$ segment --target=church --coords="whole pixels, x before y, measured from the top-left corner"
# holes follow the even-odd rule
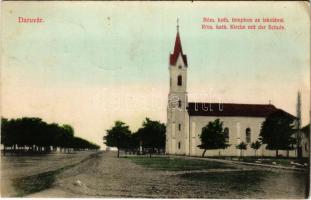
[[[251,147],[251,143],[259,139],[261,125],[268,115],[280,109],[270,104],[246,104],[222,103],[188,102],[187,89],[187,74],[188,66],[187,55],[183,53],[179,29],[178,25],[173,54],[172,52],[169,57],[169,69],[170,83],[168,99],[167,114],[166,141],[166,145],[165,150],[167,154],[172,154],[194,156],[201,156],[203,151],[197,146],[201,144],[200,136],[202,128],[212,121],[219,119],[223,122],[224,132],[227,141],[230,145],[227,149],[212,150],[208,150],[205,155],[210,156],[239,156],[241,151],[235,147],[242,142],[247,143],[247,150],[244,150],[244,156],[254,156],[254,151]],[[262,145],[257,152],[257,156],[275,156],[275,151],[266,149],[266,145]],[[296,150],[290,150],[288,156],[296,156]],[[280,150],[278,155],[287,156],[287,151]]]

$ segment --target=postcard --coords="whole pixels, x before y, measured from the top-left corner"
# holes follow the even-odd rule
[[[159,1],[3,1],[1,13],[2,24],[1,81],[1,197],[80,198],[176,198],[249,199],[254,198],[303,199],[309,197],[310,175],[310,3],[303,1],[230,1],[183,1],[177,2]]]

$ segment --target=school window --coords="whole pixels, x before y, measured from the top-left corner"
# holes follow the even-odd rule
[[[229,128],[226,127],[224,130],[224,135],[226,143],[227,142],[229,142]]]
[[[180,141],[178,144],[178,149],[180,149],[181,145]]]
[[[178,127],[179,131],[181,130],[181,125],[180,123]]]
[[[248,128],[246,130],[246,143],[250,143],[251,141],[251,130],[252,129]]]

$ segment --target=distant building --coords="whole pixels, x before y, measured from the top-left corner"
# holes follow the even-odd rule
[[[206,155],[214,155],[239,156],[239,150],[235,147],[242,141],[248,144],[248,148],[243,155],[248,156],[254,156],[254,150],[250,148],[250,144],[258,140],[262,123],[268,115],[280,109],[270,104],[235,104],[231,103],[217,104],[219,103],[188,102],[187,95],[187,76],[188,64],[187,55],[183,53],[179,32],[177,28],[174,50],[169,59],[169,74],[170,78],[169,103],[167,111],[166,153],[173,154],[196,156],[201,156],[203,150],[196,147],[201,144],[200,135],[203,127],[218,118],[223,122],[225,132],[228,142],[231,146],[223,150],[209,150]],[[263,146],[257,151],[257,155],[262,156],[275,156],[275,151],[265,149],[265,145],[261,145]],[[278,155],[287,156],[287,151],[280,150]],[[289,151],[289,156],[296,156],[296,150]]]
[[[113,147],[106,147],[106,151],[117,151],[118,149],[119,148]]]

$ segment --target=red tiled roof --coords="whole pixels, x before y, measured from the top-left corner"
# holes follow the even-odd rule
[[[176,65],[177,60],[179,55],[181,54],[183,61],[184,62],[186,66],[188,66],[187,61],[187,56],[184,54],[183,54],[181,42],[179,34],[179,33],[178,31],[176,36],[174,50],[173,54],[170,54],[170,65]]]
[[[233,116],[254,117],[266,117],[270,114],[276,111],[281,110],[270,104],[244,104],[222,103],[223,104],[215,103],[199,103],[191,102],[188,107],[188,111],[190,116]],[[287,114],[293,117],[295,117],[288,113]]]

